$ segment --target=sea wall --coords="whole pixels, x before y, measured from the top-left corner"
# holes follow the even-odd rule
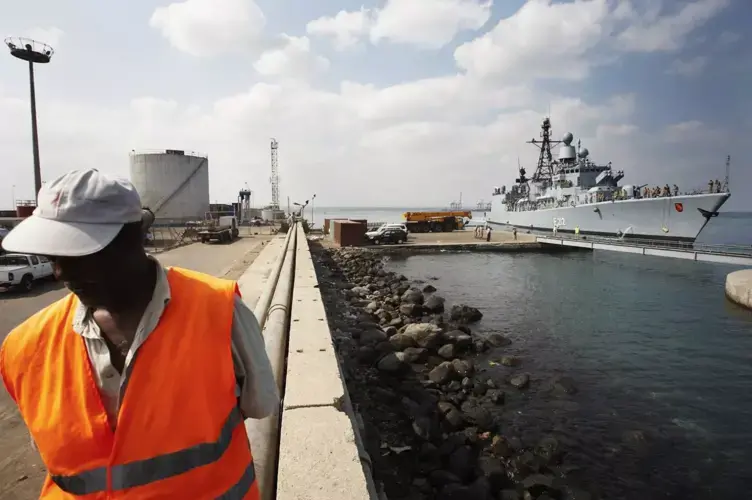
[[[727,297],[734,302],[744,307],[752,309],[752,269],[734,271],[727,276],[725,286],[725,292]]]
[[[377,497],[372,478],[370,458],[363,448],[356,419],[337,359],[319,288],[319,284],[306,238],[301,226],[298,225],[295,273],[292,296],[286,379],[282,414],[277,487],[277,500],[363,500]]]
[[[479,500],[537,498],[595,498],[577,478],[564,477],[564,445],[551,434],[531,442],[527,437],[509,433],[499,416],[507,398],[523,398],[531,380],[522,360],[504,351],[511,341],[499,333],[482,335],[473,331],[475,323],[484,315],[468,304],[446,304],[433,283],[419,284],[383,268],[384,254],[366,249],[331,249],[312,243],[317,274],[331,330],[350,395],[359,420],[363,422],[363,442],[372,460],[375,485],[389,498]],[[578,389],[569,377],[559,377],[548,382],[550,391],[565,400]],[[504,379],[491,378],[477,360],[491,355],[510,371]]]

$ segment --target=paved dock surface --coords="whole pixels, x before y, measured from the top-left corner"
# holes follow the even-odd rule
[[[26,500],[38,497],[45,471],[37,453],[31,449],[27,430],[7,392],[3,387],[0,391],[0,500]],[[265,235],[251,238],[242,238],[229,245],[196,243],[155,255],[164,265],[184,267],[205,273],[237,280],[263,249],[262,242],[267,243],[271,237]],[[42,283],[29,294],[19,294],[11,292],[0,292],[0,343],[9,331],[36,312],[64,296],[67,292],[60,282]]]
[[[752,309],[752,269],[746,269],[730,273],[727,277],[725,287],[725,293],[729,299],[738,304],[747,308]]]

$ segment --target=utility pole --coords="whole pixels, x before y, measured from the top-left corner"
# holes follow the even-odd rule
[[[39,152],[35,89],[34,70],[34,63],[44,64],[49,63],[55,50],[49,45],[31,39],[19,37],[10,37],[5,39],[6,44],[10,50],[11,55],[17,58],[28,62],[30,89],[30,98],[34,173],[35,199],[37,201],[39,191],[42,186]]]

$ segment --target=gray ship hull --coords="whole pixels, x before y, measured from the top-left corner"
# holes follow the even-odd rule
[[[566,207],[523,211],[508,211],[502,196],[495,196],[492,202],[492,210],[488,220],[490,224],[512,226],[521,229],[552,231],[555,223],[559,232],[572,233],[577,226],[581,235],[617,236],[623,234],[627,237],[693,242],[710,219],[705,215],[716,213],[729,197],[729,193],[711,193],[705,194],[610,201]]]

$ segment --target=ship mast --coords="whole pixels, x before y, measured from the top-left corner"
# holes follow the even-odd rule
[[[535,171],[532,177],[532,182],[540,183],[544,186],[551,186],[552,184],[556,166],[551,151],[551,147],[560,144],[562,141],[551,141],[551,127],[550,120],[547,116],[543,121],[540,141],[534,138],[526,143],[532,144],[539,148],[540,152],[538,163]]]

